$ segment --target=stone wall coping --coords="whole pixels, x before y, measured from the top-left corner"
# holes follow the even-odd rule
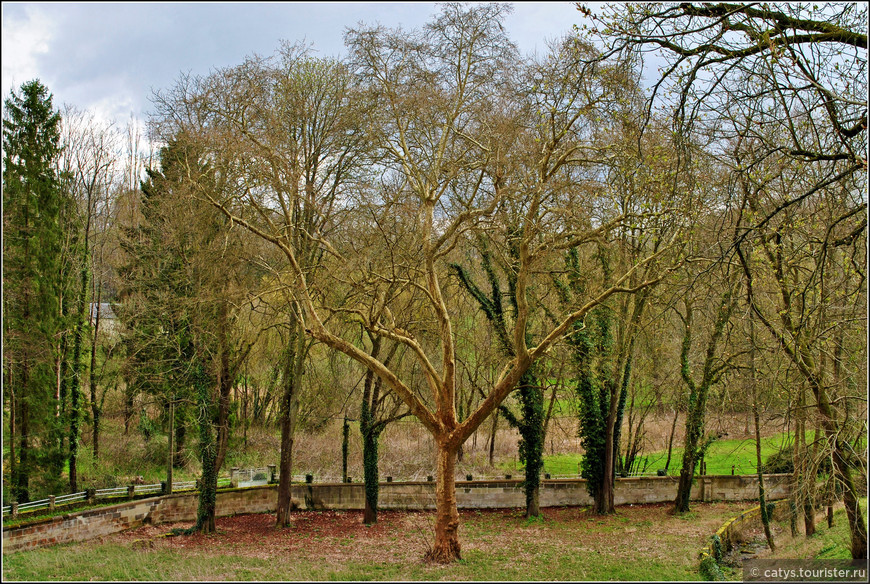
[[[101,507],[82,509],[43,519],[29,521],[3,528],[4,547],[8,538],[20,538],[37,531],[88,530],[91,524],[115,524],[114,513],[124,517],[133,512],[136,518],[161,522],[188,516],[196,510],[192,506],[198,496],[198,491],[183,491],[165,495],[156,494],[148,497],[122,501]],[[521,490],[524,477],[520,478],[456,481],[457,494],[462,508],[474,507],[474,500],[480,508],[501,507],[521,507],[523,497],[515,495]],[[305,498],[305,507],[310,509],[331,508],[354,508],[362,504],[360,496],[365,483],[307,483],[299,481],[292,484],[293,495],[300,499]],[[671,476],[616,477],[618,504],[656,502],[663,497],[667,498],[678,478]],[[438,483],[427,481],[379,482],[386,499],[384,508],[432,508],[430,497]],[[263,512],[263,502],[272,499],[279,485],[273,484],[219,489],[217,495],[225,501],[227,506],[217,513],[222,516],[250,512]],[[585,490],[586,480],[579,478],[560,477],[542,480],[542,506],[584,505],[588,497]],[[746,487],[742,482],[757,479],[757,475],[705,475],[700,477],[701,488],[697,500],[721,497],[725,500],[744,500]],[[788,490],[790,474],[764,475],[767,481],[778,489]],[[123,519],[117,525],[127,525]]]

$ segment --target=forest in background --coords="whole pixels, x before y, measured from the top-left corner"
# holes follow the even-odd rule
[[[295,436],[342,418],[353,419],[363,458],[367,522],[377,521],[378,446],[390,424],[414,420],[431,439],[438,509],[431,559],[447,562],[460,557],[454,481],[463,446],[479,429],[516,428],[529,516],[537,515],[543,451],[554,412],[574,412],[584,454],[581,468],[599,513],[613,512],[613,478],[636,467],[644,451],[644,417],[667,410],[683,427],[675,511],[686,511],[698,462],[719,435],[707,425],[710,409],[752,417],[757,439],[766,417],[786,418],[796,440],[790,448],[794,514],[810,527],[821,489],[832,489],[847,505],[853,557],[866,557],[866,524],[857,500],[866,477],[867,9],[864,5],[619,4],[594,14],[579,6],[595,23],[551,44],[544,55],[521,56],[500,25],[510,4],[446,4],[424,29],[408,31],[361,25],[346,32],[347,58],[326,60],[289,41],[274,52],[155,91],[147,138],[133,119],[125,129],[70,106],[55,109],[49,89],[34,79],[5,99],[3,119],[3,503],[81,489],[77,468],[83,456],[100,461],[106,403],[117,403],[125,435],[144,442],[161,433],[180,468],[194,451],[200,486],[199,532],[214,530],[214,496],[230,447],[252,428],[280,434],[280,477],[292,476]],[[277,523],[290,524],[290,483],[280,481]],[[644,63],[653,53],[665,61],[649,85]]]

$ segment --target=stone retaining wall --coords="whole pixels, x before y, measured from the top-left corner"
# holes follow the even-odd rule
[[[3,550],[9,551],[91,539],[148,523],[195,522],[198,500],[196,491],[127,502],[65,515],[39,522],[3,530]],[[493,481],[456,481],[457,503],[460,508],[513,508],[526,506],[520,479]],[[293,496],[300,508],[360,510],[364,508],[364,485],[360,483],[293,485]],[[673,477],[616,478],[614,502],[618,505],[636,503],[660,503],[673,501],[676,493],[677,479]],[[221,490],[217,495],[217,514],[222,517],[239,514],[275,512],[277,498],[277,485]],[[750,500],[757,497],[757,477],[752,475],[740,476],[703,476],[696,479],[692,492],[692,500]],[[379,507],[383,509],[435,509],[435,482],[389,482],[380,484]],[[583,479],[553,479],[541,481],[540,506],[586,506],[592,504]],[[766,495],[771,499],[787,497],[789,475],[765,475]]]
[[[704,579],[709,580],[717,579],[721,572],[719,565],[722,559],[722,555],[731,551],[743,529],[761,524],[761,506],[755,506],[728,520],[712,535],[709,542],[701,551],[699,555],[699,571]],[[771,509],[776,517],[780,518],[786,507],[787,499],[780,499],[771,503]],[[765,479],[765,487],[767,484],[767,479]]]

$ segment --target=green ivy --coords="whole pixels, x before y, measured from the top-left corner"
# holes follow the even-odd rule
[[[709,581],[722,581],[726,579],[720,567],[712,556],[707,555],[700,561],[699,571],[703,579]]]

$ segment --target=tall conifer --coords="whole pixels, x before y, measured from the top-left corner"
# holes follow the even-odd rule
[[[60,422],[56,391],[60,346],[59,339],[64,329],[60,306],[63,287],[61,266],[65,225],[63,212],[67,204],[57,176],[56,162],[60,152],[60,114],[52,107],[52,95],[38,79],[23,83],[18,94],[13,90],[4,103],[3,130],[4,165],[3,170],[3,315],[5,396],[9,400],[10,422],[10,477],[15,498],[22,503],[31,497],[31,481],[39,470],[43,479],[59,480],[61,448],[56,439]]]

